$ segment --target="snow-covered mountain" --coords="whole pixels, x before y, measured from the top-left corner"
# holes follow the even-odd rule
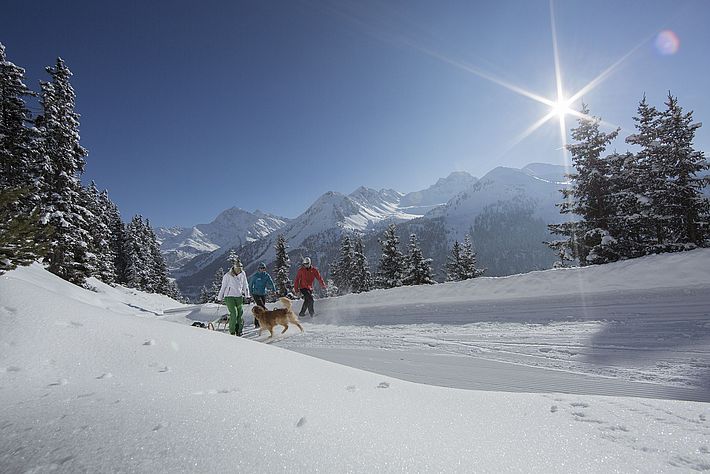
[[[561,200],[560,188],[563,184],[564,167],[553,165],[531,164],[522,169],[498,167],[488,173],[466,190],[458,194],[444,205],[431,210],[425,216],[429,218],[443,217],[449,229],[458,237],[470,229],[474,219],[488,209],[506,204],[516,207],[523,207],[531,210],[533,215],[551,223],[560,221],[559,209],[554,205]]]
[[[556,204],[559,200],[565,169],[561,165],[531,164],[522,169],[496,168],[479,180],[464,172],[452,173],[425,190],[404,195],[394,190],[360,187],[348,195],[332,191],[324,193],[305,212],[264,237],[232,246],[223,245],[213,252],[195,257],[174,273],[183,292],[189,296],[195,296],[203,285],[208,284],[219,267],[227,267],[226,255],[232,247],[241,256],[248,273],[261,261],[271,264],[275,258],[274,246],[278,235],[284,235],[295,263],[301,256],[309,255],[324,273],[337,254],[342,232],[357,232],[365,234],[366,251],[375,270],[380,251],[378,241],[385,224],[396,223],[402,242],[407,241],[410,233],[417,233],[423,251],[432,259],[438,277],[453,239],[460,240],[475,227],[478,218],[479,242],[475,243],[482,265],[488,267],[492,275],[508,274],[551,267],[555,256],[542,242],[549,239],[547,224],[561,221]]]
[[[411,192],[403,196],[400,201],[400,209],[411,214],[423,215],[434,208],[444,204],[458,194],[468,189],[477,182],[477,178],[464,171],[453,172],[445,178],[440,178],[436,183],[424,190]]]
[[[179,268],[197,256],[210,253],[223,247],[236,247],[259,239],[284,226],[289,220],[256,210],[253,214],[237,207],[233,207],[222,212],[211,222],[207,224],[201,224],[188,228],[173,227],[156,229],[156,235],[161,245],[161,250],[169,267],[174,270]]]
[[[419,217],[400,211],[398,204],[403,194],[390,189],[377,190],[361,186],[349,195],[331,191],[324,193],[304,212],[275,231],[259,239],[222,247],[208,255],[201,255],[188,262],[175,274],[184,293],[192,297],[213,275],[218,267],[226,265],[226,255],[232,248],[237,252],[249,271],[261,261],[269,263],[275,259],[275,244],[279,235],[284,235],[289,246],[290,253],[297,257],[301,255],[310,255],[317,264],[324,263],[337,245],[342,231],[351,231],[366,232],[384,222],[401,222]]]

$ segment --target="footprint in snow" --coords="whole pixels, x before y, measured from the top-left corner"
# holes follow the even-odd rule
[[[108,372],[109,373],[105,373],[95,378],[100,380],[104,379],[108,379],[113,377],[112,373]]]
[[[385,389],[390,387],[390,384],[387,382],[381,382],[377,387],[377,388],[381,388]]]
[[[153,339],[148,339],[142,344],[145,346],[151,346],[156,344],[156,341]]]
[[[706,421],[707,419],[705,415],[700,413],[699,418],[702,421]]]
[[[553,413],[557,412],[558,410],[558,406],[556,405],[552,405],[550,408],[550,412]]]
[[[589,406],[589,405],[585,403],[581,402],[574,402],[569,405],[573,407],[588,408]]]
[[[159,372],[162,373],[166,373],[171,371],[171,369],[167,366],[162,367],[164,368],[159,369]]]
[[[346,389],[347,391],[352,393],[357,391],[357,387],[354,385],[350,385],[346,387]]]
[[[295,426],[299,428],[305,425],[306,423],[306,419],[305,417],[301,417]]]
[[[20,372],[21,370],[21,368],[16,366],[10,366],[5,369],[7,373],[8,372]]]
[[[154,427],[153,427],[152,431],[155,432],[156,432],[164,428],[165,426],[161,423],[159,423],[159,424]]]
[[[48,383],[47,387],[60,386],[66,385],[68,384],[68,380],[66,379],[61,379],[57,381],[49,384]]]

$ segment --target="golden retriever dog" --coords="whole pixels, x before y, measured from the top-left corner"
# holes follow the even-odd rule
[[[278,298],[285,307],[272,310],[267,310],[257,305],[252,307],[252,312],[259,323],[259,335],[261,335],[262,329],[267,328],[270,333],[269,338],[273,337],[273,330],[274,326],[279,325],[283,326],[284,328],[281,334],[285,333],[288,329],[288,324],[293,323],[303,332],[303,328],[300,324],[297,315],[291,310],[291,301],[285,297]]]

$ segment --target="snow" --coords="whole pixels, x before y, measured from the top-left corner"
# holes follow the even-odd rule
[[[5,472],[78,472],[139,471],[143,472],[400,471],[489,472],[684,472],[710,469],[710,404],[698,402],[575,393],[545,393],[545,377],[538,378],[538,393],[466,390],[431,385],[448,375],[454,382],[459,374],[466,375],[468,354],[438,350],[462,342],[458,332],[487,339],[487,350],[502,352],[525,340],[523,346],[555,350],[561,346],[556,333],[577,335],[604,332],[602,316],[628,324],[634,319],[624,306],[627,295],[637,305],[644,294],[650,309],[660,304],[662,309],[640,317],[648,323],[673,321],[702,337],[692,352],[707,380],[710,321],[708,314],[710,251],[704,249],[581,269],[554,270],[503,278],[480,278],[473,281],[382,291],[316,301],[317,317],[304,320],[305,334],[290,332],[271,344],[191,327],[185,316],[194,310],[163,297],[91,282],[97,292],[76,288],[35,265],[15,270],[0,277],[0,407],[0,464]],[[340,341],[357,340],[377,374],[286,350],[288,346],[316,352],[347,350]],[[552,370],[490,360],[493,374],[504,386],[529,370],[535,376]],[[387,375],[388,366],[404,366],[423,383],[416,383]],[[673,325],[650,323],[646,334],[658,337],[675,334]],[[439,358],[450,361],[448,373],[437,374]],[[580,294],[595,310],[578,306],[569,314]],[[614,332],[616,346],[629,333]],[[577,376],[573,371],[558,369],[560,376]],[[599,386],[614,378],[595,378]],[[505,372],[495,364],[518,369]],[[400,340],[407,350],[394,348]],[[632,343],[627,352],[638,350]]]

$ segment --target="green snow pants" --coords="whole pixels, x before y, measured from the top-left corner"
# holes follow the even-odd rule
[[[229,321],[229,331],[231,335],[243,336],[242,335],[244,325],[243,316],[243,297],[226,296],[224,300],[230,314]]]

